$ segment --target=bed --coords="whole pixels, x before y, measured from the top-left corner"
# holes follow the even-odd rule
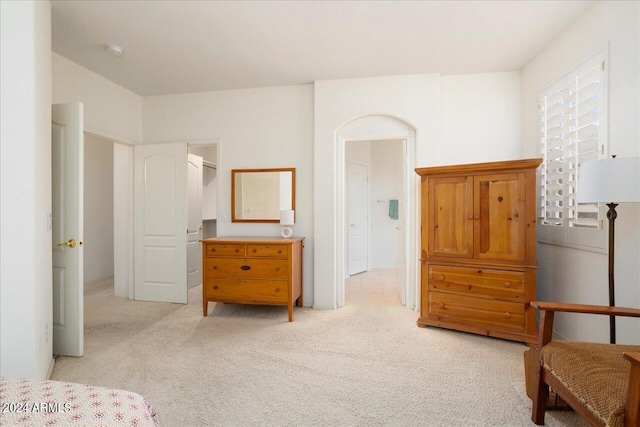
[[[99,387],[89,385],[56,381],[45,381],[29,379],[18,379],[1,377],[0,382],[0,426],[116,426],[121,425],[145,427],[158,425],[156,412],[146,400],[138,394],[129,391]]]

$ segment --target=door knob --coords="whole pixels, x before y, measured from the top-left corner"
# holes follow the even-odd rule
[[[350,227],[354,227],[356,225],[352,223],[351,222]]]
[[[66,242],[63,242],[58,244],[59,247],[67,246],[68,247],[73,248],[76,246],[76,242],[75,239],[70,239]]]

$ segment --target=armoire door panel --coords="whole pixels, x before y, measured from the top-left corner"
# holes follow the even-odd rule
[[[474,180],[474,203],[475,233],[478,239],[475,248],[475,258],[491,260],[524,261],[525,221],[525,173],[517,174],[503,174],[476,176]]]
[[[469,258],[473,256],[473,177],[449,177],[447,178],[437,178],[429,179],[429,190],[428,195],[430,208],[428,209],[429,239],[428,247],[430,256],[462,257]]]

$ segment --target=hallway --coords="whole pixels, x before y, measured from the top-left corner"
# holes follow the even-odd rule
[[[402,288],[399,271],[396,269],[374,269],[374,270],[354,275],[345,280],[345,305],[374,306],[402,306],[400,295]]]

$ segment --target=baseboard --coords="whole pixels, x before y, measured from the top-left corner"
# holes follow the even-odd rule
[[[313,305],[313,309],[326,310],[338,309],[336,305],[328,306]]]
[[[552,332],[552,338],[553,340],[562,341],[567,341],[567,339],[563,336],[560,334],[554,329]]]
[[[552,331],[552,340],[565,341],[567,341],[566,337],[565,337],[558,333],[556,329],[554,328]],[[540,327],[539,323],[539,319],[537,319],[536,322],[536,331],[539,331],[539,327]]]

